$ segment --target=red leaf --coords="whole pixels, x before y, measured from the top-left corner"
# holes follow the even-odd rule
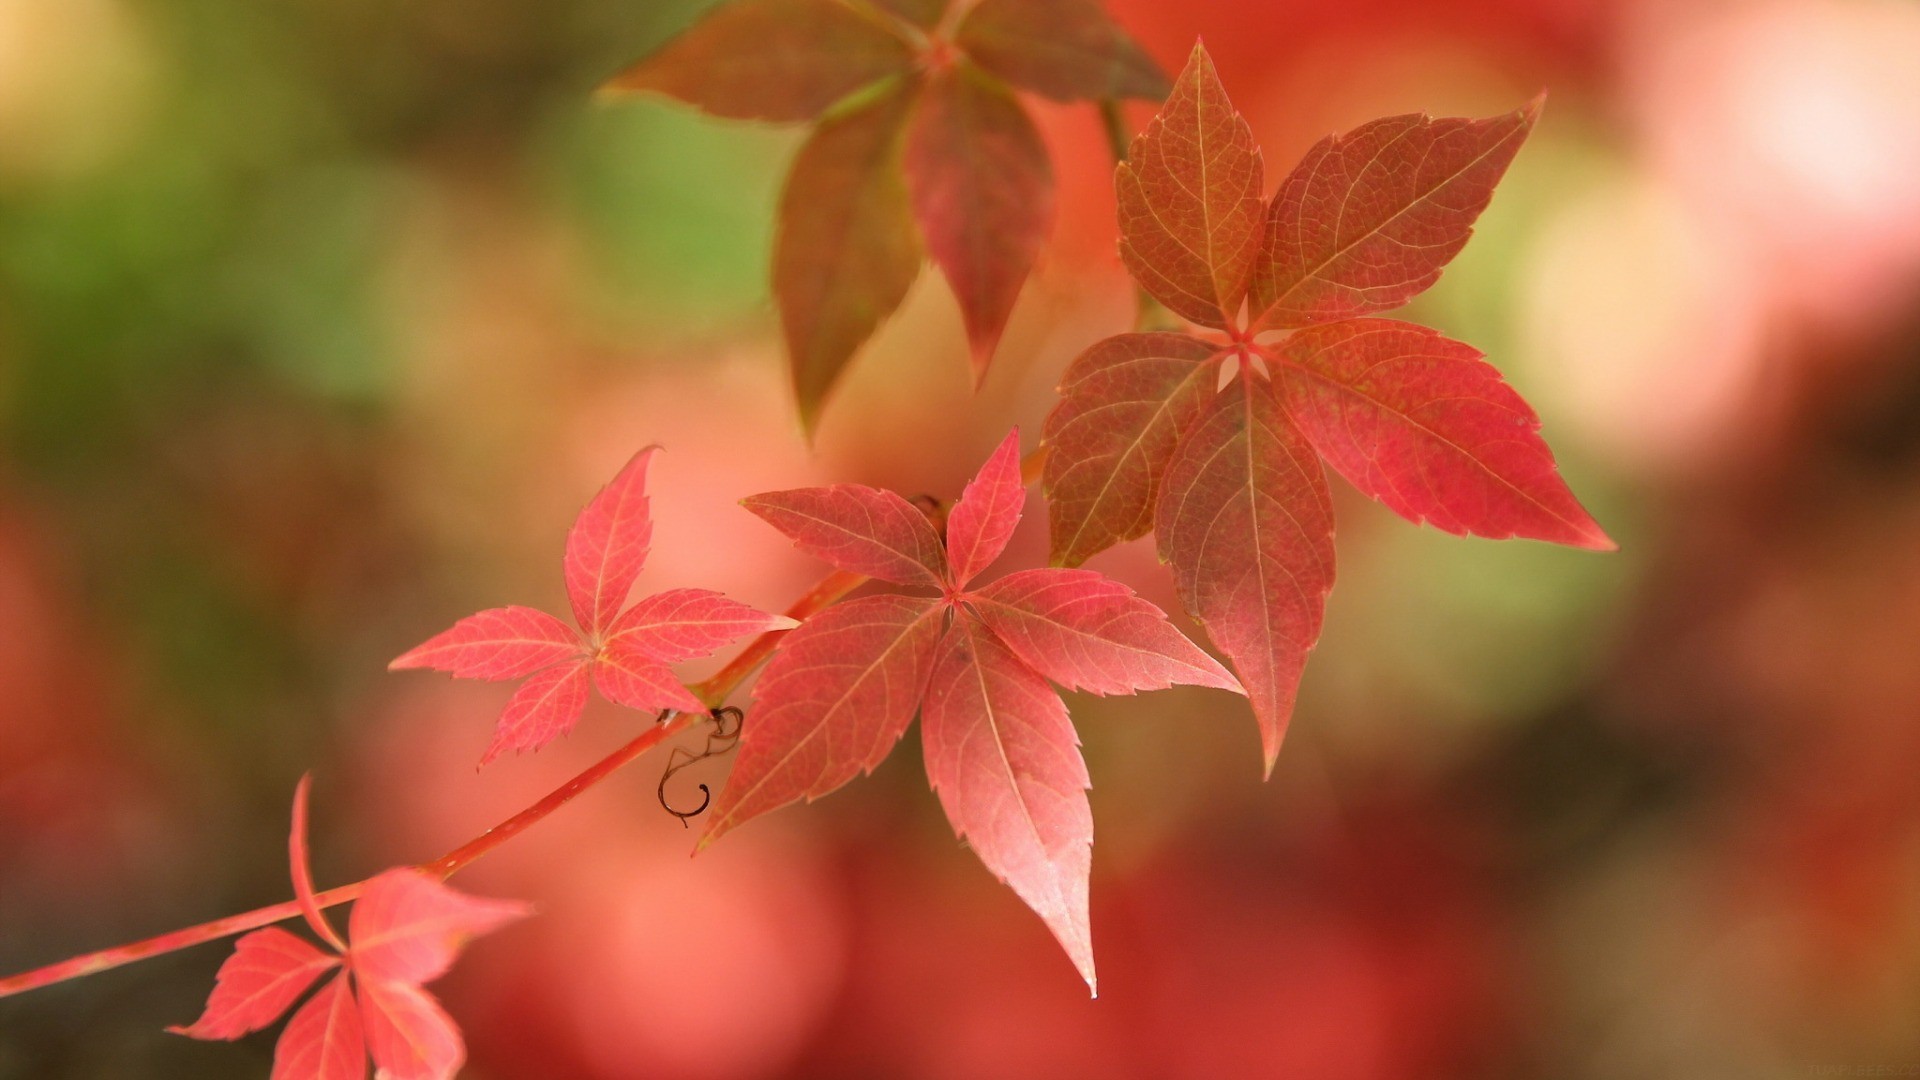
[[[1192,431],[1183,440],[1166,474],[1155,514],[1160,558],[1172,564],[1181,600],[1230,660],[1251,701],[1261,731],[1267,769],[1270,774],[1291,712],[1301,672],[1320,631],[1325,597],[1333,582],[1332,506],[1323,471],[1311,447],[1284,417],[1271,386],[1243,370],[1235,384],[1216,396]]]
[[[838,604],[813,617],[783,640],[755,686],[751,722],[744,726],[737,761],[709,819],[703,845],[752,818],[798,800],[819,798],[880,763],[906,730],[921,700],[944,619],[944,607],[937,600],[882,594]]]
[[[1219,367],[1214,361],[1218,347],[1180,333],[1125,334],[1103,340],[1078,357],[1065,373],[1060,400],[1046,421],[1047,456],[1044,476],[1048,502],[1052,552],[1055,564],[1073,566],[1114,544],[1149,532],[1160,479],[1180,437],[1214,396]]]
[[[345,944],[321,916],[307,869],[306,821],[309,779],[304,777],[296,789],[289,852],[296,898],[306,920],[344,956],[346,969],[295,1013],[277,1043],[273,1076],[279,1080],[364,1080],[369,1052],[382,1077],[392,1080],[447,1080],[465,1058],[458,1028],[417,984],[442,976],[466,941],[529,914],[527,905],[466,896],[413,867],[391,869],[369,881],[350,918],[351,945]],[[319,975],[343,963],[282,930],[267,929],[244,936],[222,969],[204,1015],[193,1027],[168,1030],[202,1039],[230,1039],[273,1022]]]
[[[1163,107],[1133,143],[1127,160],[1115,171],[1123,261],[1140,285],[1176,314],[1207,327],[1225,328],[1238,317],[1262,234],[1261,159],[1248,124],[1232,106],[1203,47],[1197,46]]]
[[[364,1080],[366,1072],[366,1052],[360,1015],[356,1009],[348,974],[343,971],[295,1013],[276,1044],[271,1080]]]
[[[745,635],[794,626],[791,619],[767,614],[713,592],[694,589],[672,590],[647,598],[621,612],[649,553],[651,526],[645,482],[655,447],[642,450],[584,508],[568,534],[564,567],[570,602],[590,641],[543,612],[521,607],[497,608],[471,616],[393,661],[390,668],[436,667],[460,677],[509,678],[534,673],[509,699],[482,765],[506,750],[536,749],[570,730],[581,714],[592,685],[617,704],[643,710],[705,711],[706,705],[684,687],[665,665],[707,654]]]
[[[872,0],[877,6],[923,29],[931,29],[938,24],[948,5],[946,0]]]
[[[605,648],[608,652],[631,653],[667,665],[708,655],[742,637],[767,631],[790,628],[798,624],[788,617],[771,615],[712,591],[697,589],[673,589],[644,598],[622,613],[608,629]]]
[[[430,994],[414,985],[403,982],[364,978],[359,981],[361,1014],[365,1030],[366,1049],[380,1072],[379,1077],[394,1080],[450,1080],[465,1061],[465,1046],[458,1028]]]
[[[759,494],[745,499],[741,504],[789,537],[802,550],[841,569],[904,585],[940,587],[948,580],[948,567],[941,540],[924,513],[897,493],[858,485],[838,485]]]
[[[1021,519],[1026,495],[1021,469],[1018,428],[1010,432],[965,489],[949,513],[947,525],[947,547],[955,586],[962,586],[1000,557]]]
[[[1069,689],[1110,695],[1162,689],[1177,684],[1204,686],[1242,692],[1238,683],[1220,664],[1185,638],[1156,606],[1138,597],[1126,586],[1091,570],[1037,569],[1012,573],[968,596],[968,604],[988,629],[1026,666]]]
[[[1559,477],[1551,451],[1539,436],[1537,416],[1476,350],[1421,326],[1381,319],[1362,319],[1299,331],[1283,344],[1277,376],[1288,414],[1328,463],[1361,490],[1416,523],[1423,520],[1446,532],[1500,538],[1521,536],[1604,550],[1614,546]]]
[[[920,269],[921,253],[902,168],[902,136],[917,83],[903,78],[872,99],[826,117],[799,151],[782,193],[773,260],[773,285],[788,349],[790,370],[804,427],[812,431],[826,397],[852,355],[899,305]]]
[[[708,706],[687,689],[668,668],[651,660],[636,650],[610,646],[593,665],[593,682],[605,698],[628,708],[652,712],[669,709],[684,712],[704,713]]]
[[[975,385],[980,383],[1023,285],[1054,220],[1054,184],[1046,149],[1026,112],[1005,88],[963,61],[935,74],[927,83],[912,122],[906,146],[905,167],[914,212],[929,252],[956,294],[971,345]]]
[[[504,751],[537,749],[571,730],[583,711],[589,691],[589,673],[595,666],[591,661],[583,660],[549,667],[530,677],[511,697],[498,722],[494,739],[480,760],[482,765],[489,763]]]
[[[1055,692],[971,616],[962,614],[941,643],[926,696],[923,737],[928,776],[956,833],[968,842],[991,872],[1008,884],[1046,922],[1092,990],[1096,987],[1087,909],[1092,819],[1085,793],[1089,780],[1066,709]]]
[[[1274,195],[1250,292],[1254,321],[1265,327],[1297,327],[1355,317],[1398,307],[1430,286],[1470,236],[1472,226],[1536,120],[1539,100],[1521,110],[1486,120],[1439,119],[1410,115],[1377,120],[1344,135],[1330,136],[1311,149]]]
[[[512,606],[481,611],[458,621],[453,626],[390,662],[389,670],[428,668],[443,671],[460,678],[499,680],[520,678],[582,651],[579,635],[557,619],[537,609]]]
[[[198,1039],[232,1040],[273,1023],[324,973],[340,965],[340,958],[323,952],[285,930],[270,928],[249,933],[237,941],[235,951],[222,965],[202,1016],[190,1026],[170,1026],[167,1031]]]
[[[619,612],[645,564],[650,548],[652,528],[645,484],[648,466],[658,447],[647,447],[635,455],[614,479],[591,500],[577,518],[566,539],[564,573],[571,606],[580,628],[589,636],[597,635]]]
[[[395,980],[419,984],[432,981],[442,976],[468,941],[532,914],[527,904],[476,897],[451,889],[426,873],[408,867],[386,871],[372,880],[352,910],[349,925],[354,972],[362,979]]]
[[[840,0],[731,0],[712,9],[703,19],[611,83],[613,89],[659,91],[723,117],[780,121],[808,120],[861,86],[910,70],[916,56],[911,46],[882,20]]]
[[[1168,80],[1157,64],[1092,0],[983,0],[963,20],[956,34],[956,43],[986,69],[1020,87],[1062,101],[1126,98],[1160,99],[1168,93]]]

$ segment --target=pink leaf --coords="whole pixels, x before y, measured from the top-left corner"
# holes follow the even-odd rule
[[[485,610],[462,619],[446,630],[390,662],[389,670],[428,668],[448,672],[456,677],[491,680],[518,679],[582,651],[578,635],[558,619],[540,610],[519,606]]]
[[[1132,144],[1127,161],[1118,166],[1116,181],[1122,259],[1139,284],[1176,314],[1207,327],[1225,328],[1238,316],[1262,233],[1261,158],[1248,125],[1229,101],[1205,49],[1197,46],[1164,106]]]
[[[1000,557],[1021,519],[1027,492],[1021,474],[1018,428],[1010,432],[967,486],[947,516],[947,547],[955,585],[962,586]]]
[[[536,749],[567,733],[579,719],[588,698],[590,661],[583,660],[551,666],[533,675],[512,696],[498,722],[495,737],[482,758],[483,766],[503,752]]]
[[[457,1026],[429,993],[409,983],[367,978],[359,980],[360,1003],[367,1051],[380,1071],[379,1076],[391,1080],[451,1080],[465,1060],[465,1046]]]
[[[1120,334],[1092,346],[1069,366],[1060,388],[1060,400],[1046,421],[1045,438],[1049,449],[1044,474],[1048,502],[1052,558],[1057,565],[1075,566],[1116,543],[1137,538],[1151,530],[1153,509],[1161,477],[1180,437],[1212,400],[1218,376],[1217,346],[1181,333]]]
[[[1022,287],[1052,226],[1054,207],[1054,182],[1045,146],[1028,115],[1009,90],[963,61],[929,78],[911,121],[905,153],[905,167],[914,213],[930,254],[952,287],[960,307],[971,348],[975,386],[981,382]]]
[[[593,678],[602,695],[620,705],[638,710],[656,712],[669,709],[682,712],[705,713],[708,707],[681,683],[670,669],[649,659],[635,650],[609,647],[593,666]]]
[[[658,447],[649,447],[640,451],[584,508],[567,536],[564,563],[565,582],[573,611],[581,630],[591,637],[609,624],[620,610],[645,563],[649,551],[652,529],[645,487],[648,466]]]
[[[296,785],[289,838],[289,860],[291,877],[297,903],[303,916],[315,932],[337,950],[344,951],[344,942],[326,919],[315,898],[311,877],[308,843],[308,803],[311,775],[306,773]]]
[[[271,1080],[364,1080],[366,1071],[366,1050],[360,1016],[356,1008],[348,973],[343,971],[295,1013],[276,1044]]]
[[[1092,821],[1085,790],[1090,782],[1065,707],[1051,687],[969,615],[961,615],[942,641],[925,700],[923,736],[928,776],[956,833],[967,841],[992,873],[1008,884],[1046,922],[1092,990],[1096,987],[1087,909]]]
[[[703,845],[750,819],[800,799],[816,799],[880,764],[910,724],[924,691],[944,619],[944,607],[936,600],[881,594],[841,603],[813,617],[783,640],[755,686],[751,720],[743,729],[738,759],[710,817]]]
[[[1166,473],[1155,516],[1160,558],[1172,564],[1181,600],[1230,660],[1251,701],[1260,728],[1267,769],[1270,774],[1291,712],[1303,664],[1319,635],[1325,598],[1333,583],[1334,565],[1332,507],[1323,471],[1312,449],[1282,414],[1271,385],[1243,370],[1236,384],[1219,393],[1191,432],[1184,438]]]
[[[1036,569],[1009,574],[967,597],[968,604],[995,636],[1028,667],[1069,689],[1112,695],[1162,689],[1179,683],[1243,692],[1230,674],[1171,625],[1162,611],[1120,583],[1090,570]]]
[[[742,501],[745,507],[788,536],[802,550],[841,569],[904,585],[942,587],[948,578],[948,566],[941,539],[924,513],[897,493],[858,485],[838,485],[759,494]]]
[[[354,971],[359,978],[425,983],[442,976],[468,941],[532,914],[527,904],[476,897],[454,890],[422,871],[399,867],[374,877],[352,910],[349,926]]]
[[[1382,319],[1361,319],[1298,331],[1283,344],[1277,377],[1289,415],[1324,458],[1359,489],[1416,523],[1423,520],[1446,532],[1498,538],[1521,536],[1604,550],[1614,546],[1559,477],[1551,451],[1540,436],[1537,416],[1475,349],[1420,326]]]
[[[636,655],[665,665],[708,655],[742,637],[767,631],[794,627],[798,623],[784,616],[771,615],[712,591],[697,589],[673,589],[644,598],[622,613],[607,630],[606,650]]]
[[[166,1030],[197,1039],[230,1040],[272,1024],[324,973],[340,965],[340,958],[323,952],[285,930],[270,928],[249,933],[237,941],[235,951],[222,965],[202,1016],[189,1027],[173,1026]]]
[[[1327,138],[1311,149],[1274,195],[1251,288],[1253,321],[1265,327],[1297,327],[1355,317],[1398,307],[1430,286],[1470,237],[1472,225],[1532,127],[1541,103],[1537,100],[1522,110],[1486,120],[1440,119],[1409,115],[1376,120],[1346,134]]]

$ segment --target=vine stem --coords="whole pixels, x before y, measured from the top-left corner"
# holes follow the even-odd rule
[[[0,980],[0,999],[260,928],[301,914],[296,901],[286,901],[51,964]],[[706,717],[693,713],[677,713],[647,729],[536,802],[437,859],[419,865],[417,869],[445,880],[515,837],[667,739]],[[762,633],[715,675],[689,689],[711,707],[721,706],[740,684],[770,657],[783,630]],[[819,581],[786,611],[787,616],[801,621],[833,604],[870,580],[866,576],[837,570]],[[316,893],[317,907],[325,909],[358,899],[371,878]],[[1046,456],[1043,446],[1022,459],[1022,480],[1030,485],[1039,477]]]

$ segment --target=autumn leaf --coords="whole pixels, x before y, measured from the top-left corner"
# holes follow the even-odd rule
[[[1333,525],[1331,501],[1322,469],[1310,446],[1286,420],[1268,382],[1243,372],[1235,384],[1218,393],[1182,440],[1164,478],[1155,513],[1159,556],[1173,567],[1180,600],[1233,663],[1255,711],[1269,773],[1278,752],[1307,655],[1319,636],[1325,597],[1333,583]]]
[[[1399,307],[1431,285],[1468,240],[1472,226],[1538,117],[1540,98],[1516,112],[1486,120],[1438,119],[1412,115],[1376,120],[1349,133],[1324,139],[1310,150],[1272,198],[1251,291],[1252,323],[1264,327],[1297,327],[1356,317]]]
[[[1097,344],[1070,364],[1059,389],[1061,400],[1046,420],[1045,437],[1050,450],[1043,474],[1049,501],[1051,544],[1055,563],[1072,567],[1118,542],[1134,539],[1150,531],[1159,483],[1181,434],[1190,428],[1213,395],[1218,379],[1219,346],[1179,333],[1120,334]]]
[[[308,869],[306,820],[309,779],[303,777],[296,789],[289,850],[295,894],[304,919],[331,951],[323,950],[285,930],[270,928],[244,935],[220,970],[203,1015],[193,1025],[167,1029],[193,1038],[231,1040],[273,1024],[319,977],[338,970],[330,982],[296,1011],[276,1044],[272,1076],[278,1080],[364,1080],[369,1057],[381,1076],[397,1080],[449,1080],[465,1061],[465,1047],[458,1028],[422,986],[445,973],[467,942],[529,915],[527,905],[468,896],[411,867],[389,870],[371,879],[351,913],[347,938],[342,938],[321,913]]]
[[[1152,529],[1185,606],[1233,665],[1254,709],[1269,773],[1287,727],[1308,653],[1317,641],[1334,572],[1331,505],[1321,461],[1403,516],[1458,534],[1534,538],[1601,550],[1614,546],[1561,480],[1534,413],[1477,351],[1420,326],[1363,316],[1401,305],[1431,284],[1461,246],[1538,115],[1539,103],[1487,120],[1394,117],[1321,141],[1264,203],[1259,152],[1198,45],[1163,109],[1134,142],[1130,161],[1117,172],[1122,257],[1142,288],[1197,327],[1225,332],[1125,334],[1097,343],[1071,364],[1046,427],[1052,561],[1068,567]]]
[[[1262,236],[1262,160],[1248,124],[1230,104],[1208,55],[1198,46],[1162,109],[1135,140],[1116,174],[1121,255],[1130,272],[1149,293],[1176,314],[1206,327],[1224,328],[1237,319]]]
[[[840,568],[938,592],[938,596],[879,595],[846,602],[816,616],[782,640],[757,686],[732,775],[717,800],[702,845],[759,815],[798,800],[818,798],[880,763],[919,711],[924,718],[927,774],[957,834],[1043,918],[1090,986],[1096,985],[1086,911],[1091,826],[1086,770],[1065,707],[1047,681],[1100,693],[1125,693],[1182,684],[1241,690],[1234,677],[1168,623],[1163,613],[1122,585],[1089,570],[1024,570],[975,589],[972,581],[1002,554],[1022,514],[1025,494],[1015,430],[986,462],[948,513],[944,543],[920,510],[893,493],[851,485],[770,493],[744,503],[806,550]]]
[[[1061,101],[1137,98],[1159,100],[1168,94],[1168,80],[1159,67],[1094,0],[983,0],[969,11],[956,32],[955,43],[984,68],[1018,87]]]
[[[1560,478],[1533,411],[1475,349],[1417,325],[1382,319],[1357,319],[1299,331],[1280,346],[1278,380],[1289,417],[1323,458],[1353,485],[1415,523],[1425,522],[1446,532],[1500,538],[1523,536],[1604,551],[1614,547]]]
[[[801,424],[810,434],[836,385],[861,348],[898,308],[929,255],[949,284],[963,316],[976,386],[984,376],[1054,219],[1054,178],[1042,140],[1016,88],[1064,100],[1162,96],[1168,83],[1158,67],[1093,0],[987,0],[971,7],[953,28],[944,26],[947,0],[730,0],[608,85],[610,89],[660,92],[726,118],[816,122],[794,160],[780,197],[771,279]]]
[[[811,431],[827,396],[856,351],[897,307],[918,274],[922,257],[902,166],[904,128],[918,88],[917,80],[902,79],[883,88],[876,96],[826,119],[801,147],[782,193],[773,259],[773,286],[785,335],[793,384],[803,425]]]
[[[932,76],[924,88],[909,132],[905,163],[914,214],[934,262],[941,268],[959,303],[971,348],[976,386],[982,380],[1000,336],[1053,221],[1054,182],[1044,146],[1030,118],[1007,88],[963,60]]]
[[[563,566],[569,600],[580,631],[539,610],[519,606],[486,610],[468,617],[390,662],[389,670],[426,668],[474,679],[526,679],[507,702],[482,765],[504,752],[536,749],[567,733],[578,722],[593,687],[616,704],[644,711],[703,711],[708,707],[681,684],[669,665],[709,654],[739,638],[796,625],[792,619],[765,613],[707,590],[675,589],[626,605],[649,552],[653,527],[644,483],[656,447],[640,451],[582,511],[567,536]]]
[[[865,85],[910,71],[916,61],[915,49],[885,18],[842,0],[734,0],[714,8],[666,46],[609,82],[609,89],[658,92],[686,101],[716,116],[773,121],[813,120],[829,107]]]

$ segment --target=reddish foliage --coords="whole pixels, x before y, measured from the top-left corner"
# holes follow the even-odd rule
[[[1260,155],[1247,125],[1228,100],[1205,49],[1198,46],[1162,110],[1136,140],[1116,177],[1123,259],[1146,293],[1193,324],[1228,331],[1224,341],[1181,334],[1126,334],[1098,343],[1073,362],[1047,426],[1047,480],[1054,561],[1071,566],[1118,542],[1156,531],[1160,558],[1172,564],[1182,601],[1232,661],[1251,698],[1271,771],[1334,576],[1331,502],[1320,459],[1403,516],[1458,534],[1535,538],[1600,550],[1613,546],[1561,480],[1534,413],[1471,348],[1416,325],[1358,317],[1399,306],[1433,283],[1460,247],[1538,114],[1539,102],[1488,121],[1394,117],[1321,141],[1263,206]],[[1282,342],[1264,337],[1277,329],[1294,331]]]
[[[289,847],[295,893],[308,924],[334,951],[328,953],[279,928],[268,928],[243,936],[221,970],[202,1016],[193,1025],[168,1029],[193,1038],[232,1040],[273,1023],[321,976],[339,967],[339,974],[295,1013],[276,1044],[274,1080],[361,1080],[369,1056],[381,1074],[399,1080],[443,1080],[456,1074],[466,1056],[458,1028],[421,985],[444,974],[469,939],[493,931],[530,913],[524,904],[475,898],[452,890],[425,873],[408,868],[392,869],[371,880],[351,914],[349,938],[342,940],[316,904],[307,861],[306,822],[308,780],[304,777],[296,790]]]
[[[762,813],[797,800],[817,798],[878,764],[921,709],[928,776],[956,832],[1044,919],[1092,987],[1094,974],[1086,911],[1092,821],[1085,794],[1088,778],[1066,710],[1047,680],[1100,693],[1128,693],[1180,683],[1239,690],[1229,673],[1170,626],[1160,611],[1119,584],[1087,570],[1029,570],[971,590],[971,580],[1001,555],[1021,515],[1025,494],[1016,433],[1010,434],[967,487],[948,517],[944,542],[920,510],[893,493],[850,485],[758,495],[745,504],[810,552],[840,567],[908,585],[939,589],[939,597],[877,596],[841,604],[784,638],[755,691],[755,705],[731,780],[717,801],[704,843]]]
[[[1054,219],[1054,178],[1038,132],[1013,92],[1027,89],[1062,101],[1161,97],[1167,81],[1152,60],[1093,0],[984,0],[945,27],[945,0],[875,0],[874,7],[840,0],[730,0],[609,85],[614,89],[659,91],[726,118],[819,122],[795,160],[780,206],[772,275],[802,422],[810,429],[848,361],[901,302],[918,273],[924,247],[954,289],[971,347],[976,383],[981,379]]]
[[[704,589],[676,589],[648,597],[622,610],[647,557],[652,530],[644,479],[655,448],[643,449],[583,510],[568,535],[564,564],[567,589],[580,633],[544,612],[519,606],[485,610],[465,619],[392,661],[389,669],[431,668],[462,678],[498,680],[528,678],[507,703],[482,764],[506,750],[537,749],[569,731],[583,712],[591,684],[611,701],[638,710],[704,711],[706,706],[679,682],[667,665],[706,655],[741,637],[795,625],[791,619],[767,614]]]

